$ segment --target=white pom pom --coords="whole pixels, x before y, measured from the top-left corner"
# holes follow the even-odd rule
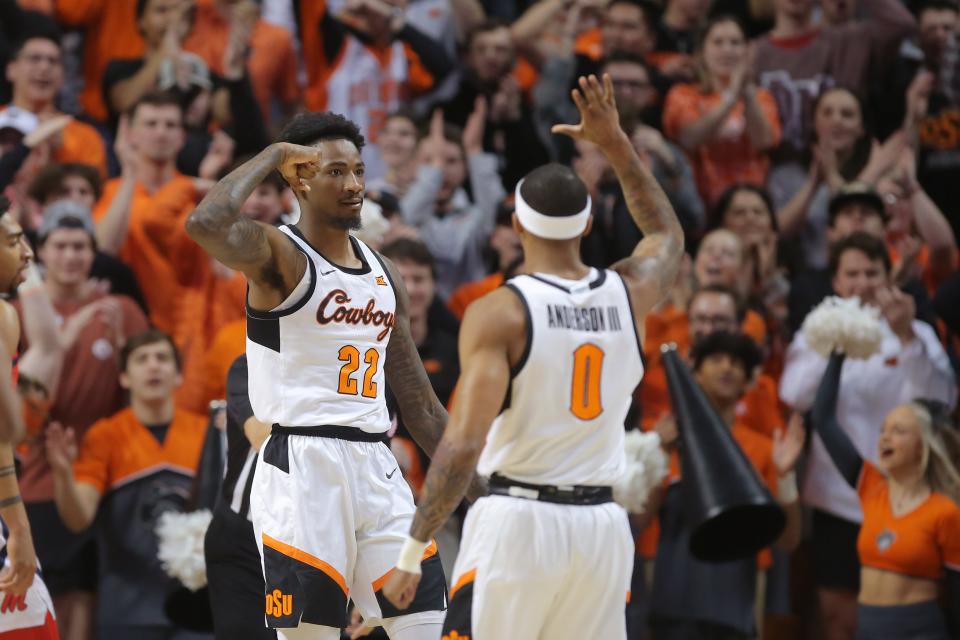
[[[659,435],[652,432],[645,433],[638,430],[630,430],[625,436],[626,470],[613,488],[615,501],[632,513],[641,513],[651,492],[662,482],[668,471],[668,458],[661,448]]]
[[[856,297],[845,299],[833,296],[827,298],[807,315],[802,326],[804,336],[810,347],[825,358],[834,350],[841,351],[851,358],[867,359],[879,350],[883,336],[879,309],[861,304],[860,299]]]
[[[201,510],[189,513],[182,513],[171,511],[163,513],[159,518],[156,530],[159,540],[158,557],[168,575],[179,580],[191,591],[196,591],[207,584],[204,554],[204,537],[212,517],[210,510]]]

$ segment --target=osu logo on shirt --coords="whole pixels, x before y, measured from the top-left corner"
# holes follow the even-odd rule
[[[275,589],[271,594],[266,594],[266,615],[275,617],[288,616],[292,614],[293,610],[293,596],[283,594],[279,589]]]
[[[443,636],[440,640],[470,640],[469,636],[460,634],[456,631],[452,631],[451,633]]]

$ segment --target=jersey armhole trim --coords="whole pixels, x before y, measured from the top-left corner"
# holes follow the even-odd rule
[[[248,285],[246,297],[246,313],[249,318],[261,320],[271,320],[290,315],[300,310],[310,299],[314,294],[317,284],[317,276],[316,267],[314,261],[296,242],[291,239],[297,249],[303,253],[308,262],[308,271],[310,279],[310,284],[303,295],[296,303],[289,307],[274,311],[266,311],[254,309],[249,305],[249,285]]]
[[[618,276],[619,281],[623,287],[630,313],[634,333],[641,361],[643,361],[643,348],[637,325],[634,309],[633,308],[631,296],[626,282],[623,278]]]
[[[525,320],[525,347],[518,362],[512,367],[510,373],[511,379],[515,378],[520,374],[528,359],[532,348],[533,334],[533,326],[531,310],[524,296],[518,287],[511,283],[506,283],[504,286],[511,291],[518,297],[524,308]]]

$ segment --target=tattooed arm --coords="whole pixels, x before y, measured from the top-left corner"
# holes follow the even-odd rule
[[[518,297],[507,288],[500,288],[472,304],[465,315],[459,338],[459,347],[462,372],[458,388],[458,397],[452,416],[431,463],[409,535],[408,545],[422,553],[422,547],[431,540],[459,503],[472,479],[490,427],[500,410],[509,385],[511,364],[519,361],[525,342],[525,320],[523,307]],[[383,595],[399,608],[406,608],[413,599],[420,576],[418,570],[407,566],[402,553],[396,569],[383,588]]]
[[[397,299],[396,320],[387,349],[385,369],[386,379],[398,402],[400,412],[411,435],[428,456],[434,457],[448,421],[448,413],[434,392],[410,332],[408,310],[408,296],[397,268],[389,259],[380,256],[395,286]],[[487,493],[483,479],[473,477],[466,497],[473,500]]]
[[[602,83],[594,76],[579,78],[580,90],[573,90],[573,97],[582,118],[578,125],[555,125],[552,131],[596,144],[608,159],[616,174],[623,191],[629,212],[644,236],[631,255],[612,266],[625,280],[630,290],[634,312],[639,322],[643,323],[643,316],[666,296],[667,292],[674,284],[683,253],[684,239],[681,225],[667,197],[654,177],[642,163],[629,138],[620,127],[613,92],[612,81],[605,75]]]
[[[246,200],[268,174],[277,169],[298,192],[306,192],[305,180],[316,176],[321,156],[318,149],[285,143],[271,145],[216,183],[186,220],[186,232],[213,257],[226,266],[244,273],[250,285],[250,302],[256,308],[272,308],[281,302],[294,288],[306,269],[306,258],[284,234],[272,226],[254,221],[241,214],[240,210]]]

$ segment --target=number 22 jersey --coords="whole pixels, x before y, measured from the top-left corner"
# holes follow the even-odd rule
[[[308,266],[301,280],[283,303],[271,311],[260,311],[247,307],[247,351],[249,374],[249,396],[255,416],[262,422],[291,427],[314,427],[335,426],[350,427],[371,433],[385,433],[391,425],[385,401],[384,365],[387,345],[395,322],[396,300],[393,284],[380,257],[356,238],[350,237],[354,253],[363,264],[357,268],[344,267],[329,261],[308,242],[297,227],[289,225],[280,227],[307,257]]]
[[[479,474],[487,476],[497,473],[517,481],[551,485],[612,485],[624,471],[624,423],[635,389],[643,376],[640,343],[625,282],[615,271],[592,269],[587,277],[577,282],[546,274],[527,274],[514,277],[506,285],[520,297],[526,309],[526,348],[520,362],[513,368],[505,407],[493,424],[478,465]]]

